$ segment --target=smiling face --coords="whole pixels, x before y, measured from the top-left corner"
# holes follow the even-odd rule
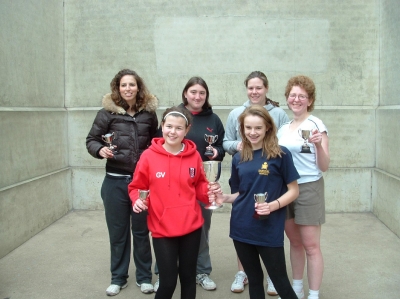
[[[197,112],[201,112],[204,104],[206,100],[207,93],[206,89],[202,86],[198,84],[196,84],[187,89],[189,90],[187,90],[184,94],[185,98],[186,98],[188,103],[187,102],[186,108],[190,111]]]
[[[254,115],[249,115],[244,118],[244,134],[246,138],[250,143],[252,147],[253,150],[261,149],[263,144],[263,140],[268,130],[266,125],[264,121],[260,116]]]
[[[308,114],[308,107],[312,104],[308,97],[308,93],[304,89],[299,86],[293,86],[291,89],[287,99],[288,108],[293,111],[293,114],[297,116]]]
[[[138,91],[137,81],[136,80],[133,75],[126,75],[121,78],[119,88],[119,92],[121,96],[125,101],[130,102],[135,102]]]
[[[252,104],[258,104],[264,106],[266,103],[266,95],[268,91],[268,88],[264,86],[264,85],[263,81],[259,78],[254,78],[247,81],[247,95]]]
[[[189,129],[187,126],[186,120],[181,116],[177,115],[168,115],[165,119],[162,125],[162,132],[164,140],[165,140],[164,147],[167,151],[172,152],[177,152],[181,149],[181,145],[182,141],[187,133]]]

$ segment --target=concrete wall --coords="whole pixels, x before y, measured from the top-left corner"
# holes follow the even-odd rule
[[[67,213],[71,208],[71,173],[68,160],[67,121],[67,112],[64,106],[64,34],[63,5],[62,1],[34,0],[0,0],[0,65],[2,70],[0,74],[0,140],[2,151],[0,158],[1,171],[0,182],[0,258]]]
[[[108,92],[111,79],[122,68],[133,68],[144,78],[150,90],[160,98],[160,115],[165,107],[180,103],[182,88],[192,75],[201,75],[209,85],[211,102],[224,123],[231,109],[247,100],[243,80],[253,69],[266,72],[270,82],[269,97],[285,106],[284,88],[288,79],[295,74],[305,74],[314,79],[317,87],[316,109],[313,114],[322,119],[328,127],[330,137],[331,167],[325,175],[327,212],[359,212],[372,211],[400,237],[399,180],[398,127],[399,87],[395,80],[399,72],[398,6],[396,0],[372,0],[357,2],[307,0],[300,5],[293,1],[240,1],[218,2],[208,0],[189,4],[184,0],[166,1],[152,0],[144,1],[118,0],[108,1],[80,0],[52,1],[9,1],[0,1],[1,48],[0,63],[6,71],[0,74],[0,137],[7,150],[0,157],[4,172],[0,180],[0,237],[16,235],[6,246],[0,244],[0,257],[72,208],[79,209],[102,209],[100,189],[104,174],[104,161],[92,158],[86,151],[85,138],[100,107],[102,95]],[[230,166],[230,157],[226,157],[221,182],[227,192]],[[25,195],[31,207],[36,207],[35,213],[29,214],[23,204]],[[16,220],[30,216],[34,224]],[[45,189],[44,193],[37,192],[40,187]]]
[[[65,11],[66,59],[66,104],[69,109],[70,139],[73,144],[69,153],[69,160],[73,170],[73,200],[75,208],[95,209],[101,206],[99,191],[105,162],[97,160],[85,153],[84,139],[99,108],[101,96],[109,90],[109,82],[119,69],[127,67],[134,69],[144,78],[150,90],[159,97],[163,108],[180,103],[182,88],[191,76],[200,74],[207,82],[210,89],[210,101],[225,124],[229,112],[232,108],[242,104],[247,98],[243,81],[252,70],[261,70],[267,74],[270,82],[269,97],[285,105],[284,88],[288,79],[293,75],[303,73],[313,78],[317,86],[317,106],[314,114],[324,120],[330,132],[331,169],[326,175],[327,195],[327,211],[332,212],[346,211],[355,212],[372,211],[371,184],[376,154],[375,141],[376,109],[379,103],[379,3],[375,1],[364,1],[362,5],[340,1],[308,1],[302,5],[293,5],[293,1],[244,1],[227,2],[203,1],[189,4],[182,0],[160,2],[152,0],[141,3],[124,1],[117,5],[107,2],[79,1],[66,1]],[[224,162],[224,170],[221,180],[226,191],[230,168],[230,156]]]
[[[373,212],[392,230],[400,237],[400,156],[399,152],[400,144],[399,134],[400,126],[400,87],[399,83],[400,71],[400,32],[399,34],[400,21],[399,17],[400,9],[398,1],[392,0],[381,0],[380,35],[380,102],[376,114],[376,167],[373,173],[372,195],[373,201]]]

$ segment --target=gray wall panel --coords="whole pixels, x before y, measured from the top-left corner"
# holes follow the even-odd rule
[[[6,190],[0,191],[0,241],[0,258],[5,255],[63,216],[72,208],[70,187],[71,175],[71,170],[66,170],[46,176]]]
[[[8,170],[7,175],[0,176],[0,189],[19,182],[30,179],[64,168],[68,167],[67,120],[67,113],[63,111],[22,111],[17,112],[0,112],[0,139],[7,150],[0,157],[0,162],[3,168]]]

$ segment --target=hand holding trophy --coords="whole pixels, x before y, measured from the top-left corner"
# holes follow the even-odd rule
[[[308,138],[311,136],[311,131],[309,130],[304,130],[300,129],[299,128],[298,133],[303,140],[304,140],[304,144],[302,145],[300,153],[309,153],[311,154],[310,146],[307,143]]]
[[[216,182],[219,180],[221,172],[221,162],[219,161],[205,161],[204,163],[203,161],[203,166],[207,180],[210,182]],[[218,205],[215,201],[204,208],[212,210],[218,209],[223,207],[223,205]]]
[[[218,135],[209,135],[205,134],[204,137],[205,141],[210,144],[206,147],[206,152],[203,154],[206,156],[212,157],[214,155],[213,151],[213,147],[211,145],[217,141],[218,139]]]
[[[140,190],[139,188],[138,193],[138,198],[133,206],[133,210],[135,213],[139,213],[145,210],[147,210],[148,206],[147,199],[149,195],[150,190]]]
[[[146,201],[149,195],[150,191],[151,190],[138,190],[139,198],[140,200],[145,201]]]
[[[101,136],[103,141],[107,144],[107,146],[110,150],[114,152],[114,149],[117,147],[112,144],[114,137],[114,132],[112,133],[108,133],[104,135]]]
[[[254,196],[255,202],[259,203],[263,203],[266,202],[268,195],[268,193],[266,192],[264,193],[260,193],[254,194]],[[253,215],[253,218],[260,220],[268,219],[269,215],[260,215],[255,211]]]

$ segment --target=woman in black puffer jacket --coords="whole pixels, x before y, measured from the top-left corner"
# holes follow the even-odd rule
[[[101,196],[103,200],[110,241],[111,255],[111,285],[106,289],[106,294],[110,296],[118,294],[121,288],[125,288],[127,284],[131,247],[130,225],[132,222],[132,230],[134,251],[133,255],[136,268],[136,284],[141,287],[141,291],[145,293],[153,292],[151,265],[152,265],[151,247],[147,225],[147,213],[133,213],[127,187],[131,180],[138,160],[141,154],[150,144],[157,131],[158,122],[156,112],[158,101],[156,97],[149,93],[142,79],[133,70],[123,69],[113,79],[110,84],[112,93],[104,95],[102,103],[104,107],[97,114],[86,140],[87,151],[94,157],[100,159],[107,159],[106,166],[106,175],[101,188]],[[111,150],[103,140],[103,135],[112,134],[113,138],[112,143],[116,148]]]

